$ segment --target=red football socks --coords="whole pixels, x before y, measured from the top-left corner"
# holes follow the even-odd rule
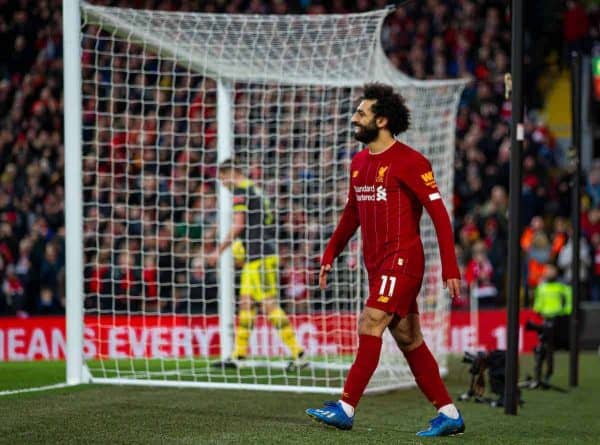
[[[381,337],[363,334],[359,336],[359,348],[354,362],[347,376],[341,400],[355,407],[356,407],[364,391],[378,364],[382,343]]]
[[[417,384],[429,401],[438,409],[445,405],[453,403],[443,382],[439,373],[439,369],[436,361],[424,341],[420,346],[413,350],[408,352],[404,352],[405,357],[415,378]]]

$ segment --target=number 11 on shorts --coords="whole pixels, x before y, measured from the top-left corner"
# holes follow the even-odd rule
[[[381,278],[382,281],[381,286],[379,292],[380,295],[384,295],[393,296],[393,294],[396,282],[396,278],[397,277],[393,276],[382,275]],[[388,278],[390,283],[388,292],[386,293],[385,291],[388,280]]]

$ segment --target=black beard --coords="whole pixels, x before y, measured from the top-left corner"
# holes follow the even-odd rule
[[[360,131],[356,131],[354,134],[354,138],[360,142],[365,143],[363,144],[368,144],[376,140],[379,134],[379,129],[375,126],[371,127],[360,127]]]

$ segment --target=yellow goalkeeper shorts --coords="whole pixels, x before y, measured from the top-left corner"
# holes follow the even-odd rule
[[[276,298],[278,291],[277,287],[279,262],[277,256],[275,255],[263,258],[246,262],[242,268],[240,280],[240,295],[249,296],[255,301],[259,302],[267,298]]]

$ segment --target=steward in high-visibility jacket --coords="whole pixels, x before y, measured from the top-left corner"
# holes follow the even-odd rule
[[[535,290],[534,311],[546,319],[570,315],[572,311],[572,290],[570,286],[560,282],[556,279],[557,275],[557,269],[552,265],[547,265],[543,282],[537,286]]]

